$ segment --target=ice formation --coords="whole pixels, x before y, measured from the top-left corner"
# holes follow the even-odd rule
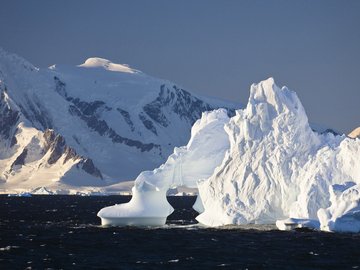
[[[330,198],[331,206],[326,209],[320,209],[318,212],[318,216],[320,223],[320,229],[327,231],[359,232],[360,232],[360,185],[353,182],[345,182],[347,183],[333,185],[329,187]]]
[[[98,215],[104,220],[113,216],[128,217],[137,217],[155,212],[160,217],[165,217],[173,211],[165,198],[166,190],[170,187],[180,185],[198,186],[199,196],[194,208],[201,214],[196,219],[206,226],[220,226],[230,224],[276,224],[281,229],[290,229],[298,227],[320,228],[327,230],[360,231],[358,212],[358,185],[360,181],[360,140],[327,133],[322,134],[315,132],[310,128],[305,111],[295,92],[285,87],[281,88],[275,86],[274,79],[270,78],[251,87],[249,100],[245,109],[236,111],[236,115],[229,120],[223,112],[216,129],[200,124],[209,117],[219,117],[217,112],[205,114],[194,126],[189,144],[184,148],[177,149],[164,165],[154,171],[141,173],[136,181],[133,200],[128,204],[115,206],[101,210]],[[182,165],[181,173],[174,173]],[[148,197],[152,204],[146,205]],[[347,182],[355,184],[350,188]],[[141,206],[141,211],[136,210]]]
[[[198,221],[206,225],[215,226],[230,224],[265,223],[274,223],[278,220],[293,218],[292,222],[307,220],[318,220],[317,212],[321,208],[327,208],[330,204],[330,195],[328,191],[331,185],[351,181],[356,182],[360,181],[360,141],[351,139],[344,136],[335,136],[331,134],[319,134],[311,130],[303,107],[295,93],[285,87],[281,89],[276,86],[272,78],[251,87],[249,101],[245,110],[239,110],[225,127],[230,139],[230,149],[222,163],[210,178],[199,183],[199,192],[205,211],[197,217]]]
[[[107,207],[102,209],[97,215],[101,218],[103,225],[153,225],[153,226],[165,224],[167,216],[173,212],[173,209],[166,199],[167,192],[170,188],[179,186],[196,187],[197,180],[209,177],[212,173],[217,165],[219,165],[224,157],[226,151],[229,147],[229,139],[223,127],[229,120],[226,110],[221,109],[203,113],[201,118],[193,126],[191,132],[191,138],[186,146],[174,149],[174,153],[170,155],[165,164],[152,171],[143,171],[137,178],[134,186],[132,190],[133,197],[129,203]],[[197,205],[200,210],[202,205]]]

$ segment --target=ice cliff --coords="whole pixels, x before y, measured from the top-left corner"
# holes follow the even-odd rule
[[[357,186],[360,182],[360,140],[327,133],[322,134],[315,132],[310,128],[305,111],[295,92],[285,87],[279,88],[270,78],[251,86],[249,100],[245,109],[236,111],[236,115],[228,120],[222,112],[221,120],[211,119],[219,122],[218,128],[204,128],[196,132],[198,126],[210,116],[219,116],[216,112],[207,114],[194,125],[190,142],[186,147],[177,149],[165,164],[151,172],[144,172],[138,176],[134,189],[134,199],[128,204],[102,210],[98,216],[123,215],[128,216],[138,197],[145,198],[151,193],[151,201],[156,203],[159,214],[163,217],[171,213],[172,209],[168,204],[164,195],[169,187],[180,185],[192,186],[197,182],[199,193],[195,208],[201,214],[196,218],[200,223],[210,226],[218,226],[230,224],[273,224],[277,223],[280,229],[305,226],[322,228],[328,230],[341,230],[335,226],[341,222],[359,231],[360,220],[357,216],[359,199]],[[150,210],[156,215],[155,210]]]

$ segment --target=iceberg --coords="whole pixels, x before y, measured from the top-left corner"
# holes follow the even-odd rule
[[[28,192],[21,192],[19,193],[12,194],[7,194],[8,197],[32,197],[32,194]]]
[[[208,179],[199,183],[198,187],[204,210],[197,218],[199,222],[211,226],[218,226],[230,224],[273,224],[291,218],[290,222],[283,222],[281,227],[295,228],[295,224],[312,227],[320,226],[313,221],[319,221],[318,209],[330,207],[330,198],[329,187],[335,184],[342,184],[349,181],[357,183],[360,181],[360,140],[328,133],[322,134],[312,131],[309,125],[307,116],[303,107],[295,92],[291,91],[286,87],[279,88],[272,78],[251,86],[249,101],[246,108],[238,111],[225,127],[230,139],[230,150],[220,165]]]
[[[337,135],[330,132],[321,133],[311,130],[305,110],[295,92],[285,87],[279,88],[275,83],[273,77],[251,86],[248,104],[244,109],[237,110],[235,116],[228,118],[224,109],[205,113],[193,126],[190,140],[187,146],[176,148],[165,164],[154,170],[141,173],[136,180],[133,190],[133,197],[129,203],[104,208],[98,214],[104,224],[116,224],[115,219],[122,220],[132,219],[132,224],[137,225],[137,218],[157,218],[157,224],[164,224],[167,217],[173,210],[166,199],[167,189],[179,186],[198,187],[199,195],[193,208],[200,213],[196,220],[207,226],[220,226],[232,224],[275,224],[282,230],[306,227],[334,231],[360,231],[360,225],[358,187],[360,183],[360,139]]]
[[[184,186],[190,188],[196,188],[198,180],[208,178],[213,172],[216,166],[220,164],[226,153],[229,147],[229,140],[223,126],[230,120],[225,109],[219,109],[209,112],[204,112],[199,120],[195,122],[191,130],[191,138],[186,146],[175,148],[173,154],[169,156],[166,162],[158,168],[152,171],[144,171],[136,178],[134,187],[132,189],[132,197],[131,201],[125,204],[115,205],[101,209],[98,213],[103,225],[119,225],[125,226],[129,225],[142,226],[157,226],[164,225],[167,217],[173,212],[173,208],[168,202],[166,197],[168,189]],[[195,208],[201,209],[201,202],[197,200]]]

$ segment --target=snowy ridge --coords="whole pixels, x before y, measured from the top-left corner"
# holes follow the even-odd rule
[[[0,89],[1,93],[0,108],[1,112],[0,123],[0,192],[7,192],[24,189],[27,191],[41,187],[51,188],[52,192],[73,190],[86,191],[96,187],[102,187],[134,179],[141,171],[159,166],[172,151],[175,146],[182,145],[189,139],[191,126],[200,117],[202,112],[225,106],[232,111],[237,105],[195,95],[168,81],[154,78],[134,69],[100,58],[91,58],[79,66],[55,65],[48,69],[38,69],[20,57],[6,52],[0,49]],[[72,163],[67,159],[63,167],[64,160],[60,158],[49,166],[44,145],[44,137],[49,130],[57,134],[51,138],[58,143],[54,150],[59,156],[66,155],[67,150],[80,158]],[[10,164],[23,159],[25,163],[14,171]],[[29,159],[32,150],[37,151],[36,158],[37,162]]]

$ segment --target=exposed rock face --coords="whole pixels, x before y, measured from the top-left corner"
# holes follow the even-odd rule
[[[44,133],[45,144],[43,150],[45,154],[50,151],[50,155],[46,162],[51,165],[55,163],[62,157],[64,157],[63,165],[69,160],[78,161],[78,165],[77,166],[81,168],[86,172],[91,175],[95,177],[103,179],[102,175],[99,169],[95,167],[94,163],[91,159],[82,157],[83,156],[78,155],[74,149],[66,145],[65,139],[60,135],[56,134],[54,130],[47,129]]]
[[[89,174],[99,178],[103,179],[101,172],[96,168],[91,159],[86,159],[82,158],[79,164],[80,164],[83,170]]]
[[[131,119],[129,112],[128,112],[125,110],[118,108],[117,109],[123,117],[125,121],[129,126],[132,132],[135,130],[134,124],[132,120]]]
[[[25,164],[25,159],[27,155],[28,150],[25,147],[24,149],[21,153],[15,160],[12,164],[11,166],[11,170],[13,170],[14,166],[19,165],[21,166]]]
[[[7,101],[7,94],[5,89],[1,90],[0,97],[0,136],[4,139],[6,140],[14,136],[14,128],[18,122],[19,120],[19,112],[11,108],[10,104]],[[13,141],[12,143],[13,145],[17,142]]]

